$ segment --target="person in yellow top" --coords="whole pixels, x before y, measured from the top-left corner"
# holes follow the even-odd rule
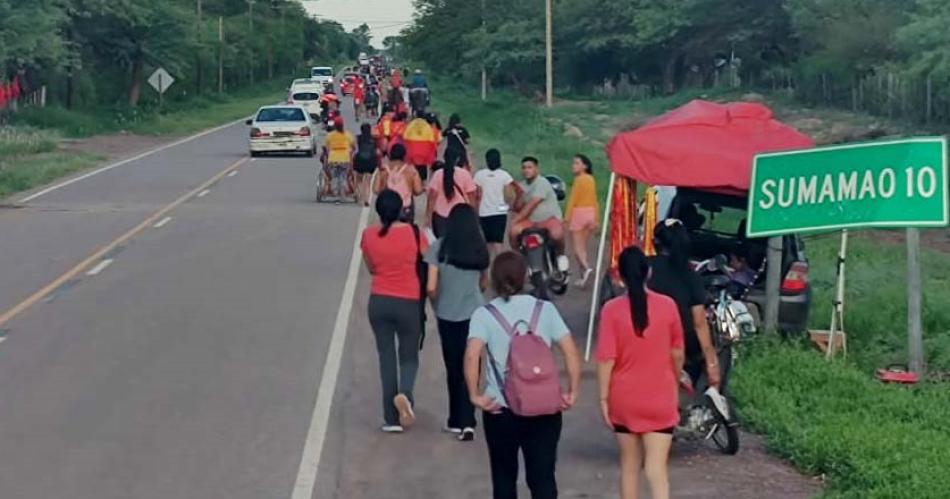
[[[338,196],[348,195],[352,193],[353,188],[350,178],[352,168],[351,164],[356,147],[356,140],[349,132],[345,131],[343,119],[339,118],[334,122],[334,129],[325,137],[325,152],[326,156],[325,169],[329,182],[326,182],[324,194],[334,193]]]
[[[572,168],[575,177],[566,208],[565,222],[570,233],[575,256],[580,266],[582,276],[574,283],[579,287],[584,287],[593,271],[589,263],[588,250],[588,244],[598,226],[598,216],[599,206],[595,179],[592,174],[592,162],[588,157],[582,154],[578,154],[574,157]]]

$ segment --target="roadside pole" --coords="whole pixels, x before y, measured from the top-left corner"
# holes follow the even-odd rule
[[[481,73],[481,99],[483,102],[487,100],[487,70],[483,62]],[[487,36],[486,27],[485,13],[486,5],[486,0],[481,0],[481,12],[482,32],[483,36]]]
[[[545,0],[546,4],[546,33],[545,37],[546,41],[546,107],[553,107],[553,11],[552,0]]]
[[[910,359],[909,366],[911,371],[919,375],[923,374],[922,318],[921,314],[922,300],[922,290],[920,255],[920,231],[916,228],[909,228],[906,233],[907,249],[908,313],[908,351]]]
[[[767,263],[766,298],[765,323],[765,328],[766,332],[778,332],[781,289],[782,272],[783,237],[780,236],[768,238]]]
[[[590,361],[594,328],[598,310],[601,286],[604,279],[604,257],[609,220],[609,216],[613,207],[614,190],[616,181],[616,173],[611,173],[607,197],[607,201],[605,205],[601,226],[601,232],[599,240],[594,277],[593,291],[589,313],[587,336],[585,351],[585,362]]]

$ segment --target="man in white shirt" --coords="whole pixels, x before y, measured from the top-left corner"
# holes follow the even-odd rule
[[[487,168],[477,171],[473,179],[479,188],[479,214],[483,232],[487,241],[489,252],[493,257],[502,251],[507,222],[509,207],[505,197],[512,198],[515,184],[513,177],[507,172],[501,168],[501,155],[497,149],[491,149],[486,154],[486,162]]]

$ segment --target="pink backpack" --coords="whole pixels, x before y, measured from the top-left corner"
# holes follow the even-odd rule
[[[502,387],[503,395],[510,410],[515,414],[521,416],[538,416],[555,414],[561,411],[561,385],[555,357],[551,348],[536,332],[544,301],[537,300],[530,320],[524,333],[518,333],[517,326],[525,321],[518,321],[512,326],[492,303],[485,306],[510,337],[510,344],[507,362],[508,374],[507,379],[499,373],[493,357],[489,360],[496,378]]]

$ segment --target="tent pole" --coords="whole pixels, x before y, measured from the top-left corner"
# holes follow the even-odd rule
[[[611,173],[608,190],[607,200],[605,204],[604,216],[601,220],[601,231],[598,248],[593,291],[590,308],[589,315],[587,336],[585,352],[585,361],[590,362],[593,333],[596,317],[601,284],[603,277],[604,251],[608,227],[609,216],[612,210],[614,187],[615,189],[616,173]]]

